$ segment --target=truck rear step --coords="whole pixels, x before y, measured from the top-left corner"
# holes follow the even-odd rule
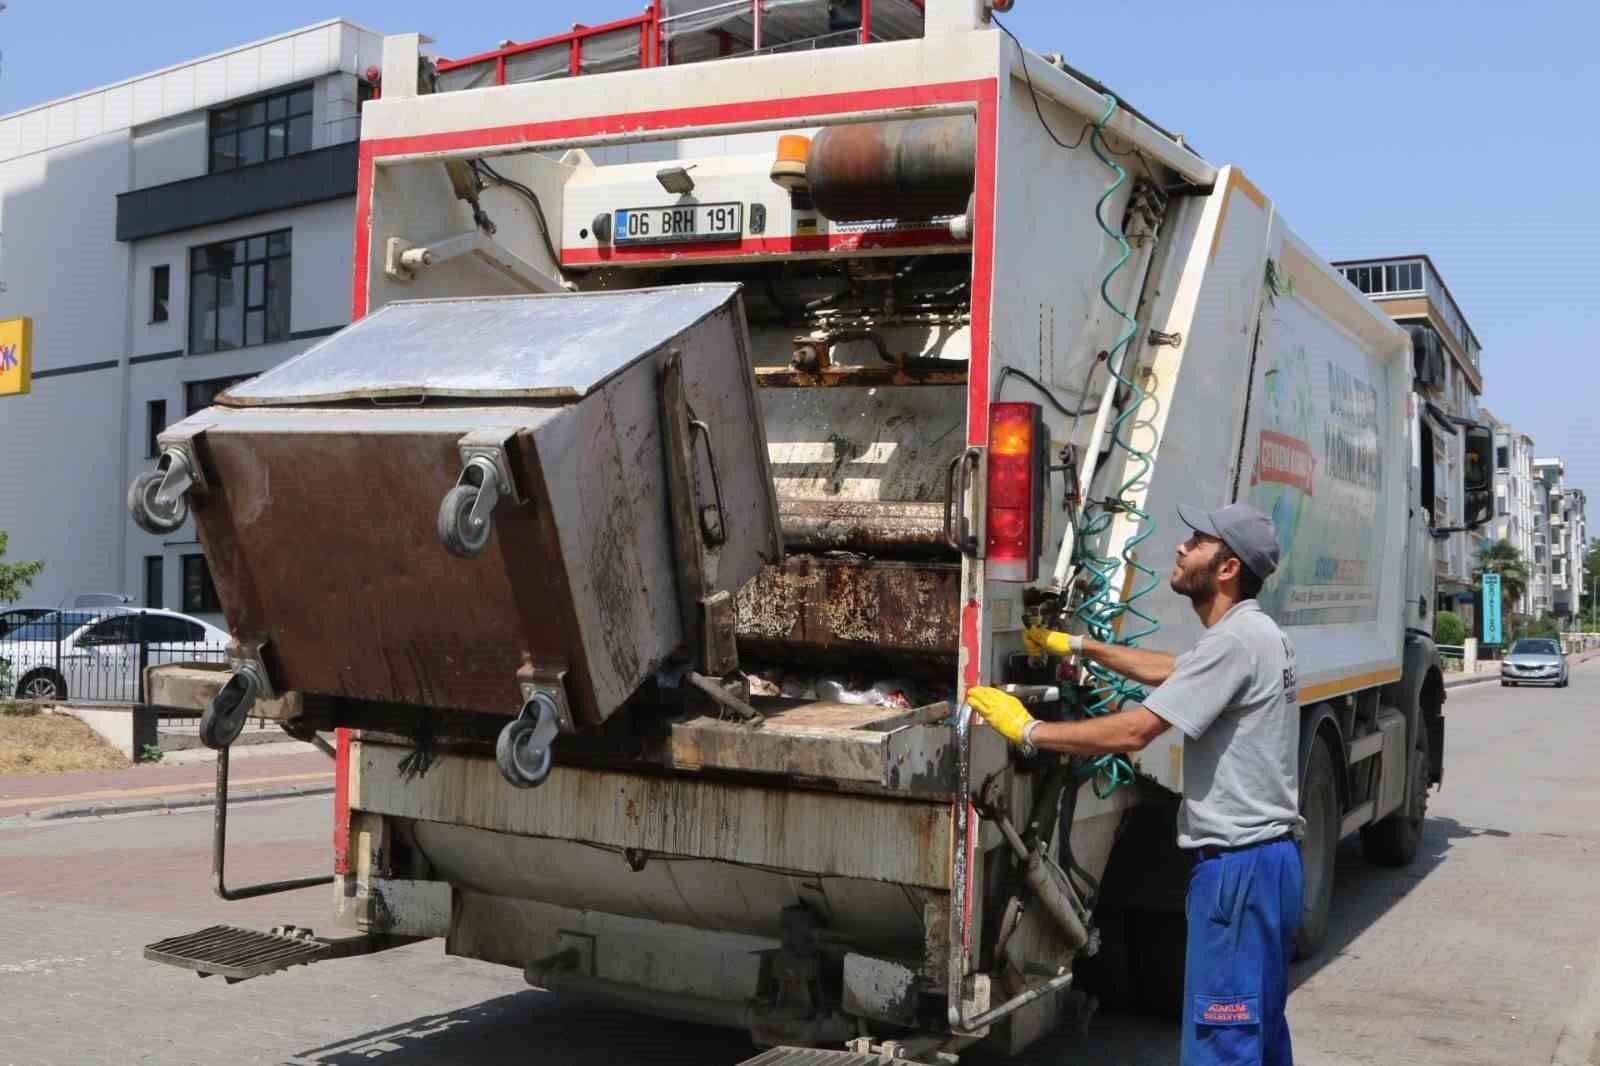
[[[214,925],[199,931],[166,939],[147,946],[143,951],[146,959],[193,970],[201,976],[221,975],[231,983],[317,961],[329,952],[331,946],[298,930],[263,932],[226,925]]]
[[[144,948],[145,959],[195,971],[201,977],[218,975],[233,983],[320,961],[370,953],[415,942],[418,938],[365,934],[333,940],[317,938],[307,929],[291,926],[276,927],[268,933],[227,925],[214,925],[198,931],[158,941]]]
[[[787,1047],[780,1047],[771,1049],[754,1058],[745,1061],[739,1066],[886,1066],[905,1065],[906,1060],[892,1058],[886,1055],[845,1051]]]

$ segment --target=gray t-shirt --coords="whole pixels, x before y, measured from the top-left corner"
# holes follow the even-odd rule
[[[1179,847],[1246,845],[1297,831],[1303,823],[1298,812],[1299,707],[1294,645],[1252,598],[1238,603],[1210,628],[1196,646],[1177,659],[1174,673],[1145,699],[1144,706],[1185,733],[1182,773],[1184,797],[1178,820]]]

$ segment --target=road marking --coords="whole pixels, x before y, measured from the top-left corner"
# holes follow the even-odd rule
[[[103,790],[0,801],[0,809],[35,806],[47,806],[78,801],[164,795],[187,792],[214,791],[214,786],[206,782],[113,790]],[[331,780],[335,775],[330,771],[324,772],[271,776],[230,780],[230,790],[244,786]]]

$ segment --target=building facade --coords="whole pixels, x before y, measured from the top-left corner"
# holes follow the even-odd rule
[[[25,317],[31,322],[31,389],[0,397],[0,451],[14,460],[0,467],[0,527],[10,534],[10,560],[43,559],[46,565],[24,602],[49,605],[89,592],[120,592],[142,602],[217,617],[215,593],[191,526],[160,539],[133,526],[124,501],[129,480],[154,463],[158,432],[208,404],[220,389],[283,361],[349,322],[359,111],[381,62],[381,35],[343,20],[332,20],[0,118],[0,321]]]
[[[1535,548],[1540,580],[1535,602],[1536,614],[1557,616],[1558,560],[1565,561],[1565,525],[1561,515],[1563,498],[1566,494],[1564,461],[1558,457],[1535,458],[1533,466],[1539,490]],[[1560,579],[1560,585],[1565,586],[1564,574]]]
[[[1568,544],[1572,613],[1575,621],[1584,617],[1594,605],[1595,580],[1597,575],[1587,568],[1587,556],[1593,544],[1587,529],[1586,506],[1586,492],[1575,487],[1568,492],[1569,546]]]
[[[1564,624],[1578,619],[1582,612],[1583,597],[1586,587],[1585,559],[1588,543],[1586,524],[1586,495],[1581,488],[1565,487],[1558,498],[1551,499],[1552,571],[1551,579],[1552,597],[1552,614]]]
[[[1498,420],[1486,409],[1480,409],[1485,420],[1493,427],[1495,440],[1495,516],[1487,531],[1487,540],[1507,542],[1520,552],[1530,576],[1520,597],[1511,607],[1517,614],[1535,615],[1535,555],[1534,548],[1536,501],[1540,486],[1536,483],[1533,470],[1534,444],[1532,438],[1518,431],[1508,423]]]
[[[1484,382],[1481,366],[1481,344],[1430,259],[1424,255],[1337,261],[1331,264],[1411,335],[1417,366],[1416,384],[1423,397],[1450,415],[1477,421]],[[1452,534],[1440,542],[1436,578],[1440,609],[1454,610],[1473,625],[1476,554],[1487,535],[1481,531]],[[1436,434],[1433,439],[1435,501],[1433,525],[1438,528],[1463,525],[1464,517],[1460,487],[1465,459],[1463,436]]]
[[[1535,600],[1536,613],[1548,613],[1565,626],[1576,621],[1590,601],[1596,575],[1587,572],[1586,557],[1591,544],[1587,527],[1585,490],[1566,484],[1564,460],[1556,457],[1536,458],[1533,465],[1540,495],[1536,502],[1544,524],[1536,530],[1535,547],[1541,581]]]

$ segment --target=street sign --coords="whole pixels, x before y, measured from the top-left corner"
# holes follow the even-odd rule
[[[1485,573],[1482,578],[1482,645],[1499,645],[1503,643],[1502,630],[1502,606],[1501,575],[1497,573]]]
[[[24,394],[31,390],[31,320],[26,317],[0,321],[0,396]]]

